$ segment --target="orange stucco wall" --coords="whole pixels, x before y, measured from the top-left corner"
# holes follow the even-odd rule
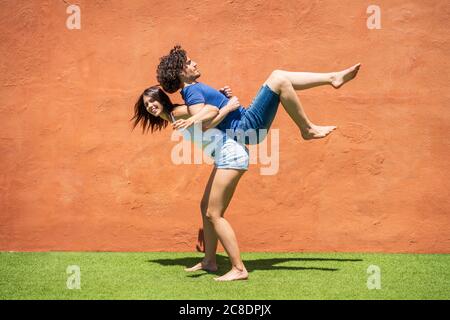
[[[81,30],[69,30],[66,26],[68,1],[41,0],[37,1],[2,1],[0,13],[0,120],[1,151],[0,250],[84,250],[119,251],[194,250],[201,221],[199,202],[211,169],[210,165],[174,165],[169,158],[175,142],[170,141],[171,129],[152,135],[143,135],[140,130],[131,131],[132,107],[141,90],[155,82],[155,69],[159,57],[167,53],[175,43],[180,43],[203,70],[201,80],[217,88],[229,84],[244,105],[248,105],[260,86],[273,69],[325,72],[343,69],[359,62],[363,64],[357,79],[338,90],[325,86],[297,92],[312,122],[324,125],[338,125],[338,130],[324,140],[302,141],[298,131],[281,106],[272,127],[280,130],[280,163],[277,175],[262,176],[256,164],[244,175],[226,215],[235,229],[242,251],[313,251],[450,252],[450,94],[449,90],[450,8],[447,1],[392,0],[354,1],[260,1],[252,0],[216,1],[80,0]],[[366,26],[368,5],[378,5],[381,10],[381,29],[370,30]]]

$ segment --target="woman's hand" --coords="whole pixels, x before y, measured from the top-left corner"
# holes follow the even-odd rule
[[[219,91],[223,94],[228,98],[231,98],[233,96],[231,88],[228,86],[224,86],[224,87],[219,89]]]
[[[230,99],[225,107],[226,108],[227,108],[229,112],[231,112],[239,108],[241,105],[237,97],[235,96]]]
[[[172,126],[174,130],[180,130],[187,129],[191,126],[193,125],[194,121],[193,121],[189,118],[187,119],[180,119],[172,123]]]

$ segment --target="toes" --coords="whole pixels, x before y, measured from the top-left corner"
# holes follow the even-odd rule
[[[187,272],[193,272],[198,270],[200,269],[192,268],[185,268],[184,270]]]
[[[189,268],[185,268],[184,271],[189,272],[193,272],[197,271],[202,270],[209,272],[216,272],[218,269],[217,264],[204,264],[201,262]]]
[[[200,263],[194,266],[189,268],[188,268],[183,269],[187,272],[192,272],[197,271],[202,269],[202,265]]]

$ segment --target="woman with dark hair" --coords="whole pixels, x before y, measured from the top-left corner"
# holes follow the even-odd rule
[[[184,119],[192,115],[191,111],[194,110],[196,115],[195,116],[194,121],[207,121],[213,119],[218,113],[217,108],[207,105],[202,110],[193,108],[189,108],[185,105],[177,104],[173,104],[168,96],[159,86],[155,85],[145,89],[136,102],[134,108],[135,115],[130,121],[134,120],[133,129],[140,123],[142,124],[143,133],[148,132],[150,129],[152,133],[167,127],[168,123],[176,121],[172,117]],[[236,99],[230,103],[230,106],[236,106]]]
[[[241,177],[248,169],[249,161],[248,149],[243,145],[238,143],[219,130],[212,129],[220,143],[214,149],[214,167],[204,192],[200,206],[202,215],[205,249],[205,256],[202,262],[191,268],[184,269],[189,272],[196,271],[201,269],[213,272],[217,271],[216,256],[217,247],[219,238],[232,261],[232,270],[224,276],[215,278],[218,281],[228,281],[248,278],[248,274],[242,262],[234,231],[223,216]],[[144,90],[134,105],[134,116],[130,121],[134,121],[133,129],[141,122],[144,133],[149,130],[153,132],[167,127],[168,123],[181,119],[185,119],[191,116],[192,108],[188,108],[184,105],[177,105],[172,103],[166,93],[157,85]],[[203,128],[207,130],[209,121],[218,115],[217,108],[207,105],[200,110],[195,110],[197,116],[196,120],[203,121]],[[233,96],[224,108],[231,112],[240,106],[238,99]],[[226,86],[222,91],[227,97],[231,97],[231,90]],[[218,211],[222,213],[220,217],[212,216],[208,213]]]

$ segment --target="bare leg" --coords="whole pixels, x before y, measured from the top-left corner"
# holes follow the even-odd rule
[[[280,99],[281,103],[289,115],[301,131],[302,137],[306,140],[322,138],[326,136],[336,129],[336,126],[321,126],[315,125],[310,121],[306,115],[295,90],[302,90],[326,84],[331,85],[335,88],[339,88],[344,84],[354,78],[357,74],[361,65],[359,63],[351,67],[342,71],[329,73],[295,72],[276,70],[272,73],[265,83],[275,92],[280,95]]]
[[[206,215],[206,218],[211,222],[218,237],[229,257],[232,265],[232,267],[230,271],[224,275],[214,279],[218,281],[226,281],[246,279],[248,278],[248,274],[242,261],[240,256],[240,252],[235,234],[230,224],[223,216],[226,209],[233,195],[237,185],[241,177],[245,171],[230,169],[217,169],[211,188]]]
[[[289,115],[295,122],[299,128],[301,132],[302,137],[306,140],[317,139],[326,137],[329,134],[336,129],[336,126],[319,126],[312,123],[308,118],[296,93],[294,89],[291,85],[287,85],[282,91],[280,95],[280,99],[283,106]]]
[[[318,86],[325,85],[331,85],[333,79],[334,73],[323,73],[301,72],[296,72],[282,71],[278,71],[289,80],[295,90],[303,90]]]
[[[318,126],[313,124],[308,118],[303,108],[291,82],[283,73],[277,70],[272,73],[265,83],[273,91],[279,94],[281,103],[291,118],[296,124],[300,130],[302,137],[306,140],[323,138],[329,134],[337,127],[333,126]]]
[[[212,171],[210,176],[202,198],[200,207],[202,215],[203,225],[203,229],[205,248],[205,256],[203,260],[194,266],[190,268],[186,268],[185,271],[190,272],[201,270],[204,270],[213,272],[217,271],[216,254],[218,242],[218,238],[216,233],[212,224],[206,217],[206,213],[212,185],[217,169],[214,167],[213,171]]]
[[[279,70],[275,71],[280,75],[286,77],[290,81],[292,85],[295,90],[303,90],[322,85],[331,85],[338,90],[342,85],[356,77],[361,65],[360,63],[344,70],[336,72],[324,73],[302,72],[292,72]]]
[[[201,202],[201,209],[202,213],[205,242],[205,256],[203,260],[193,267],[184,270],[190,272],[201,270],[212,271],[217,271],[216,253],[218,242],[218,237],[213,222],[214,218],[208,212],[208,208],[211,207],[210,212],[221,212],[220,216],[225,223],[221,226],[219,220],[217,226],[222,228],[225,234],[224,241],[229,241],[231,245],[231,249],[221,241],[230,258],[232,265],[232,270],[225,275],[215,279],[221,281],[225,281],[242,279],[248,277],[247,270],[233,268],[236,266],[243,266],[234,232],[229,224],[223,217],[224,213],[228,206],[231,200],[238,182],[244,171],[219,169],[219,175],[216,179],[217,168],[214,168],[211,174]],[[215,193],[211,199],[211,189],[215,181]]]

